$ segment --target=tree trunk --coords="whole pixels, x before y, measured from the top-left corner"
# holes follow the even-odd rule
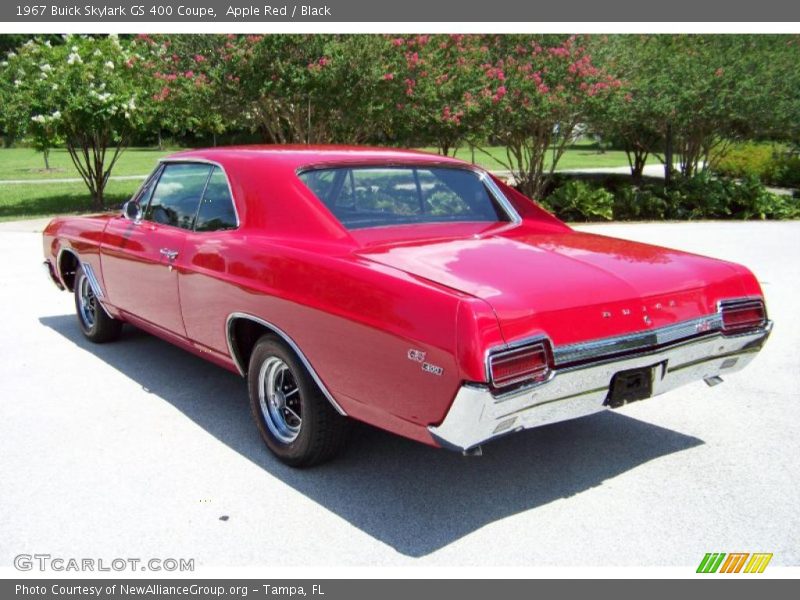
[[[158,130],[158,149],[159,151],[163,151],[163,144],[162,131],[160,127]]]
[[[43,155],[45,166],[45,170],[49,171],[50,170],[49,157],[49,152],[50,152],[49,148],[47,148],[43,150]]]
[[[665,187],[670,187],[672,183],[673,153],[673,136],[671,123],[667,123],[666,130],[666,135],[665,137],[666,141],[664,161],[664,177]]]

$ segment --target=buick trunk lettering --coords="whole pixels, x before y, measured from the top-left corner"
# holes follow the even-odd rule
[[[758,280],[743,266],[668,249],[575,231],[484,170],[454,159],[412,151],[347,147],[257,146],[181,152],[163,160],[119,214],[55,218],[43,232],[45,267],[56,286],[74,293],[78,325],[89,340],[100,343],[118,339],[123,322],[139,327],[246,378],[253,419],[266,445],[281,460],[298,468],[333,458],[344,446],[354,419],[424,443],[473,454],[486,442],[504,434],[582,416],[663,393],[690,382],[720,383],[720,376],[744,368],[760,350],[771,329]]]

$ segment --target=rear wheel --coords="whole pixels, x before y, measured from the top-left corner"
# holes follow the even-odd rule
[[[122,323],[108,315],[105,310],[100,304],[82,266],[79,266],[75,273],[74,286],[75,305],[79,325],[84,336],[91,341],[97,343],[109,342],[118,339],[121,331]]]
[[[251,412],[262,438],[270,450],[283,462],[294,467],[307,467],[330,460],[342,450],[347,441],[350,427],[349,420],[338,413],[330,404],[293,351],[272,336],[266,334],[256,344],[251,355],[248,373],[248,378]]]

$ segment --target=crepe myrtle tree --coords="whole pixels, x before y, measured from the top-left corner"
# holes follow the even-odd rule
[[[511,173],[520,190],[534,198],[541,197],[552,177],[560,158],[582,129],[577,127],[584,122],[592,107],[607,100],[608,96],[619,92],[622,84],[617,78],[595,65],[582,37],[575,36],[559,39],[548,36],[509,36],[487,36],[482,48],[488,57],[479,67],[482,75],[481,90],[469,102],[479,102],[491,138],[506,147],[506,158],[500,160]]]
[[[606,95],[603,102],[590,105],[587,118],[590,131],[612,146],[623,150],[626,154],[631,171],[632,180],[637,184],[641,182],[645,166],[649,157],[655,154],[660,160],[663,155],[665,135],[664,124],[670,111],[669,102],[663,94],[655,93],[650,76],[652,63],[660,60],[652,52],[652,36],[637,35],[633,36],[597,36],[590,39],[588,45],[594,59],[622,82],[619,93]]]
[[[326,143],[334,141],[331,126],[335,104],[330,97],[336,92],[325,83],[330,79],[326,72],[334,67],[334,60],[326,51],[333,36],[323,35],[250,35],[244,37],[237,66],[240,88],[239,94],[245,114],[253,129],[260,132],[266,141],[273,143]],[[348,110],[357,110],[351,105]]]
[[[63,140],[72,162],[86,184],[96,208],[104,208],[104,190],[114,166],[127,145],[138,120],[138,92],[133,68],[127,65],[129,53],[116,36],[101,37],[67,36],[64,44],[57,45],[35,39],[24,44],[8,61],[8,68],[14,77],[12,95],[16,102],[21,130],[41,149],[48,149]]]
[[[141,85],[148,101],[143,103],[142,120],[145,132],[157,132],[160,146],[164,130],[179,135],[191,134],[212,137],[216,146],[216,137],[229,129],[243,126],[241,85],[237,69],[247,47],[242,36],[228,35],[153,35],[141,34],[132,39],[130,60],[142,74]]]
[[[420,35],[390,36],[382,77],[384,89],[393,102],[388,102],[391,128],[397,138],[402,142],[435,146],[441,155],[455,154],[464,143],[473,144],[482,136],[483,114],[476,99],[482,80],[481,63],[485,61],[487,52],[480,35]]]

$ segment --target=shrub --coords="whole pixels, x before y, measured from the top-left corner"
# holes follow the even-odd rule
[[[616,220],[658,220],[669,218],[669,206],[663,195],[663,185],[661,190],[661,194],[657,193],[655,186],[636,186],[629,185],[620,187],[616,190],[613,213]]]
[[[739,181],[714,177],[707,173],[700,173],[690,178],[678,178],[670,188],[666,189],[662,183],[648,183],[639,187],[626,183],[605,181],[594,184],[579,180],[566,180],[543,202],[560,218],[570,221],[588,221],[602,219],[629,220],[756,219],[789,219],[800,218],[800,195],[780,195],[769,192],[757,176],[746,176]]]
[[[559,187],[549,196],[544,200],[544,204],[560,218],[569,221],[584,221],[609,220],[613,219],[614,197],[610,192],[603,188],[594,186],[582,181],[571,180]]]
[[[771,169],[764,181],[775,186],[783,187],[800,188],[800,154],[785,152],[777,156],[772,164]]]
[[[756,177],[766,184],[782,187],[800,187],[800,155],[776,144],[753,142],[747,142],[733,145],[723,157],[719,159],[714,167],[714,172],[721,176],[742,179],[749,177]]]
[[[732,145],[714,166],[714,171],[721,176],[736,178],[741,178],[749,176],[755,176],[764,180],[771,167],[777,148],[772,144],[756,142],[745,142]]]

